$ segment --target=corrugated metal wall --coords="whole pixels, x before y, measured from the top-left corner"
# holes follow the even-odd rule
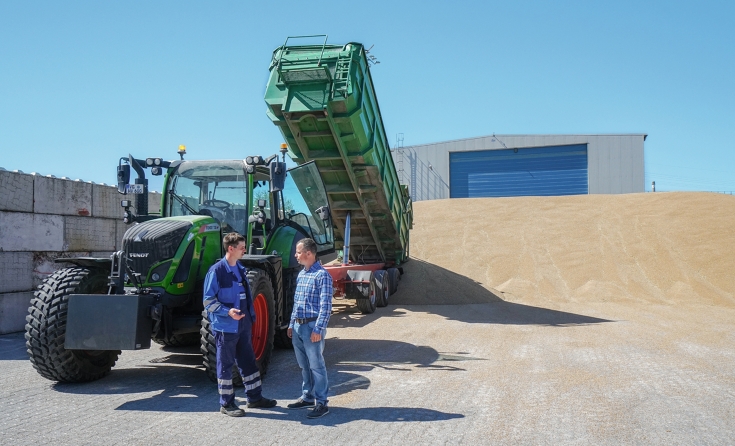
[[[587,146],[583,144],[576,145],[462,152],[450,152],[450,198],[575,195],[588,193]]]
[[[408,146],[394,150],[393,154],[400,182],[408,184],[413,201],[450,198],[450,153],[490,150],[583,144],[587,145],[588,181],[588,190],[590,194],[606,194],[645,192],[644,161],[644,146],[645,134],[619,134],[615,135],[498,135],[413,146]]]

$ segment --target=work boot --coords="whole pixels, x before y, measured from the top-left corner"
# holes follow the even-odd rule
[[[222,413],[232,417],[242,417],[246,415],[245,411],[240,408],[233,402],[225,406],[221,406],[220,411]]]
[[[276,406],[277,402],[275,399],[269,399],[264,397],[254,402],[248,402],[247,405],[248,408],[271,408],[275,406]]]

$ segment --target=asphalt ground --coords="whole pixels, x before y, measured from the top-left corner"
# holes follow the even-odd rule
[[[84,445],[285,444],[290,443],[343,444],[732,444],[735,440],[735,309],[712,306],[639,305],[635,302],[558,305],[553,309],[488,298],[487,303],[452,305],[401,305],[411,287],[404,287],[393,296],[393,304],[370,315],[360,315],[354,306],[336,302],[325,349],[330,381],[330,413],[321,419],[307,420],[305,410],[286,410],[285,405],[299,397],[300,375],[292,350],[276,350],[264,383],[264,396],[278,399],[278,407],[266,410],[248,409],[245,418],[231,418],[219,413],[216,386],[205,377],[197,347],[124,351],[110,375],[93,383],[63,384],[47,381],[35,372],[27,358],[22,333],[0,336],[0,443],[10,445]],[[244,404],[242,389],[237,390],[238,400]]]

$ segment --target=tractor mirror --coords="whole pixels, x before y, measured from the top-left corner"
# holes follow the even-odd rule
[[[323,221],[327,221],[329,218],[330,214],[329,207],[327,206],[323,206],[316,209],[316,212]]]
[[[286,171],[287,173],[286,164],[283,162],[272,162],[269,164],[270,174],[270,192],[275,192],[283,190],[285,185]]]
[[[117,172],[118,192],[124,194],[126,193],[126,186],[128,185],[130,178],[130,164],[122,164],[117,167]]]

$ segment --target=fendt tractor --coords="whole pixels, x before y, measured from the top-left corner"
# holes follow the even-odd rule
[[[245,235],[248,252],[240,261],[246,267],[257,319],[253,325],[253,346],[261,373],[266,374],[273,346],[290,347],[286,333],[293,305],[296,280],[300,267],[294,258],[296,243],[307,236],[317,241],[319,258],[333,278],[336,299],[356,299],[359,310],[366,314],[388,304],[389,297],[397,288],[403,264],[408,258],[408,231],[412,224],[412,209],[407,187],[400,185],[387,143],[370,76],[367,54],[361,44],[323,45],[287,46],[289,39],[274,52],[266,98],[269,115],[287,140],[279,153],[266,157],[254,155],[235,160],[184,160],[185,148],[179,148],[180,160],[121,158],[117,168],[118,191],[122,194],[123,221],[130,225],[122,240],[121,249],[108,258],[81,257],[58,259],[73,266],[59,269],[41,284],[32,299],[26,326],[26,344],[32,365],[44,377],[53,381],[78,382],[96,380],[108,374],[122,351],[150,348],[151,341],[168,346],[201,344],[204,368],[211,380],[216,381],[216,361],[214,339],[203,306],[203,282],[208,269],[223,256],[222,235],[233,231]],[[152,176],[164,175],[160,214],[148,214],[148,168]],[[287,170],[286,153],[297,165]],[[131,185],[131,169],[138,175]],[[235,368],[234,382],[242,382]],[[305,95],[321,100],[304,100]]]

